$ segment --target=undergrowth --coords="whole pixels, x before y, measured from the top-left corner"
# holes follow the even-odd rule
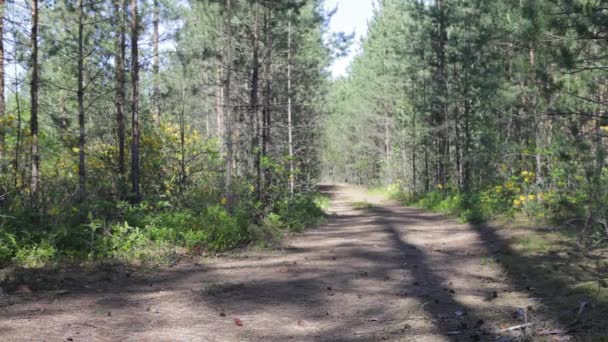
[[[544,191],[534,182],[534,174],[530,172],[522,172],[521,177],[512,177],[502,183],[489,186],[484,189],[470,192],[461,192],[456,185],[438,185],[432,190],[426,193],[414,194],[398,185],[370,190],[376,193],[382,193],[404,204],[418,207],[452,216],[458,217],[461,222],[477,224],[497,218],[512,218],[516,216],[522,216],[537,225],[562,226],[569,222],[576,222],[582,224],[578,228],[578,237],[581,242],[592,245],[596,245],[608,239],[608,227],[603,219],[608,213],[603,203],[608,203],[608,198],[601,202],[596,202],[596,198],[589,198],[589,189],[584,188],[564,190],[557,187]]]
[[[300,231],[317,223],[323,218],[323,210],[327,205],[328,199],[318,194],[301,194],[276,201],[269,211],[261,215],[249,206],[237,207],[231,215],[219,204],[198,208],[174,208],[170,205],[144,202],[136,205],[121,202],[110,208],[106,207],[103,214],[91,207],[84,224],[78,224],[79,209],[67,208],[60,212],[40,213],[34,216],[30,211],[16,211],[0,216],[0,266],[11,264],[24,267],[37,268],[58,262],[103,261],[111,260],[129,263],[162,264],[172,259],[175,254],[193,255],[222,252],[256,243],[263,244],[278,237],[285,231]]]

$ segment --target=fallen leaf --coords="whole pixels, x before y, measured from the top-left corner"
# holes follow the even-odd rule
[[[17,294],[29,294],[33,293],[32,289],[27,285],[18,285],[15,292]]]

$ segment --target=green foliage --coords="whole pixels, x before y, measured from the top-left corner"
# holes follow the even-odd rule
[[[14,258],[15,262],[19,264],[24,266],[33,268],[40,267],[44,266],[53,260],[57,255],[57,251],[53,244],[49,241],[42,241],[41,243],[29,245],[19,248],[16,253]]]
[[[370,209],[374,207],[373,204],[370,203],[366,201],[360,201],[362,202],[357,202],[353,203],[353,207],[356,209]]]
[[[169,206],[146,203],[132,205],[125,202],[118,203],[112,211],[112,217],[96,217],[92,212],[88,215],[86,224],[65,224],[57,226],[42,226],[37,234],[24,233],[31,230],[20,230],[16,224],[32,219],[24,213],[18,212],[3,216],[0,230],[0,263],[12,262],[27,267],[40,267],[60,259],[94,260],[114,260],[130,263],[161,263],[181,250],[193,254],[222,252],[243,246],[253,242],[258,244],[273,243],[284,230],[299,231],[318,223],[323,215],[323,208],[328,202],[328,198],[314,194],[296,194],[292,200],[286,192],[284,199],[277,202],[273,211],[268,213],[258,224],[254,224],[257,220],[254,210],[247,216],[244,211],[238,211],[233,215],[229,214],[224,207],[218,204],[211,204],[199,211],[188,209],[173,209]],[[53,212],[41,220],[56,220],[57,213]],[[70,222],[69,215],[60,221]],[[80,216],[79,212],[74,212],[73,216]]]
[[[469,0],[440,2],[387,0],[379,3],[369,26],[369,33],[361,44],[362,51],[354,59],[348,76],[334,80],[330,95],[329,113],[324,124],[324,175],[328,180],[376,186],[397,185],[401,190],[391,196],[404,202],[460,217],[463,221],[478,222],[498,216],[521,214],[531,219],[560,224],[574,218],[589,218],[589,222],[604,222],[608,216],[608,192],[606,134],[608,126],[603,107],[608,92],[602,72],[587,65],[589,60],[606,62],[606,41],[592,39],[596,32],[607,29],[608,17],[599,1],[540,0],[532,1],[493,1]],[[608,237],[602,229],[594,227],[580,232],[592,241]],[[544,39],[549,36],[562,39]]]
[[[301,231],[318,223],[324,213],[322,208],[319,204],[319,202],[324,203],[325,200],[320,200],[318,196],[309,196],[297,195],[292,198],[288,198],[282,201],[277,204],[276,215],[278,215],[272,219],[277,223],[281,223],[290,230],[295,231]]]
[[[437,190],[426,194],[416,201],[412,203],[426,209],[450,215],[458,216],[462,222],[475,223],[480,223],[486,220],[488,208],[483,207],[480,198],[479,194],[465,194],[456,192],[446,195],[441,191]]]

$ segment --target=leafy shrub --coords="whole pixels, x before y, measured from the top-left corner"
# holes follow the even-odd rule
[[[217,205],[207,208],[204,219],[204,223],[206,234],[206,238],[205,242],[208,249],[214,251],[221,251],[235,248],[248,241],[248,237],[247,230],[240,226],[238,220],[227,213],[224,207]]]
[[[14,258],[17,263],[25,266],[34,268],[43,266],[52,261],[56,257],[57,251],[51,242],[45,240],[40,243],[18,249]]]
[[[14,251],[12,247],[6,242],[2,240],[0,240],[0,266],[3,264],[8,262],[13,257],[14,253]]]
[[[297,195],[292,199],[288,199],[281,201],[277,204],[276,214],[280,217],[280,221],[285,225],[285,227],[293,231],[301,231],[306,228],[317,224],[324,213],[322,208],[317,204],[318,202],[314,196],[308,195]]]

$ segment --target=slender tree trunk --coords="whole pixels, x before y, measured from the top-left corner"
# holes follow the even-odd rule
[[[181,171],[180,182],[180,190],[184,191],[183,190],[187,179],[186,158],[185,137],[185,120],[186,98],[186,92],[185,81],[187,76],[185,73],[185,66],[186,65],[182,66],[184,73],[182,83],[181,97],[182,99],[179,124],[180,122],[180,147],[181,151],[180,160],[180,167]]]
[[[438,126],[440,130],[438,146],[439,153],[438,174],[439,182],[447,189],[447,184],[449,180],[448,174],[449,154],[449,111],[447,99],[448,97],[448,86],[446,53],[447,37],[447,22],[445,4],[445,0],[437,0],[436,4],[439,10],[438,27],[438,35],[437,52],[438,64],[437,77],[439,92],[439,108],[437,114]]]
[[[288,44],[287,77],[288,87],[287,91],[288,101],[288,137],[289,159],[289,189],[291,197],[293,197],[295,184],[294,161],[293,136],[292,109],[292,34],[291,29],[292,31],[291,12],[288,24]]]
[[[469,192],[471,189],[471,170],[470,166],[471,152],[471,140],[470,117],[471,106],[470,95],[469,75],[468,62],[465,62],[465,83],[464,124],[465,136],[463,158],[463,188],[464,192]]]
[[[32,0],[31,11],[31,47],[30,66],[31,70],[30,91],[31,116],[30,123],[31,145],[31,169],[30,194],[33,201],[37,200],[38,196],[40,177],[39,131],[38,120],[38,91],[39,83],[38,48],[38,0]]]
[[[19,184],[20,159],[21,155],[22,129],[21,100],[20,102],[20,86],[18,74],[18,68],[17,64],[14,65],[15,79],[14,83],[15,85],[15,97],[17,117],[17,133],[16,137],[14,158],[13,162],[14,168],[14,178],[13,183],[15,188],[20,188],[24,183]]]
[[[411,131],[412,139],[412,179],[413,195],[416,195],[418,193],[417,180],[417,155],[418,151],[417,134],[416,130],[417,126],[416,118],[417,120],[416,110],[414,110],[412,114],[412,133]]]
[[[603,109],[603,105],[598,105],[596,110],[595,127],[595,167],[593,179],[593,190],[592,201],[595,205],[590,207],[592,211],[591,215],[603,215],[601,205],[599,209],[597,203],[602,203],[605,196],[606,191],[602,184],[602,174],[605,166],[606,154],[603,141],[602,123]],[[604,96],[606,89],[606,84],[600,83],[598,91],[599,94],[597,103],[602,104],[604,103]],[[598,210],[601,212],[594,212]]]
[[[5,88],[5,77],[4,62],[5,56],[3,38],[4,40],[4,22],[5,0],[0,0],[0,123],[3,119],[5,114],[5,98],[4,94]],[[2,128],[0,128],[0,163],[2,166],[3,160],[5,153],[5,136],[4,132]],[[7,169],[3,166],[0,169],[0,173],[4,173]]]
[[[139,119],[139,69],[138,32],[139,28],[138,13],[138,0],[131,0],[131,33],[132,75],[132,127],[131,164],[132,192],[134,202],[138,202],[141,200],[140,183],[140,166],[139,143],[140,136]]]
[[[430,177],[429,162],[428,153],[428,149],[425,145],[424,154],[425,174],[425,193],[430,191]]]
[[[77,93],[78,111],[79,133],[78,145],[79,149],[79,163],[78,170],[79,180],[78,197],[83,200],[86,196],[86,156],[85,152],[86,136],[85,123],[84,100],[84,17],[84,7],[83,0],[78,0],[78,58]]]
[[[153,7],[153,76],[153,102],[154,106],[153,111],[154,121],[157,127],[160,125],[161,119],[160,96],[160,82],[159,75],[160,67],[159,44],[159,35],[160,13],[160,7],[159,0],[154,0]]]
[[[253,44],[252,78],[251,82],[250,103],[251,108],[250,109],[251,113],[250,116],[253,133],[251,145],[251,155],[254,156],[254,168],[256,175],[256,195],[258,199],[261,199],[261,190],[262,182],[261,163],[260,134],[260,127],[258,114],[259,70],[259,6],[256,0],[254,5],[255,15],[254,21]]]
[[[232,124],[232,111],[230,98],[232,51],[232,27],[231,23],[232,11],[232,7],[231,0],[225,0],[226,11],[225,16],[225,28],[224,63],[225,72],[224,89],[224,117],[226,129],[225,135],[226,143],[226,155],[225,188],[226,207],[227,211],[231,212],[233,203],[232,192],[232,176],[233,166],[232,161],[233,157]]]
[[[116,91],[115,98],[116,120],[118,147],[118,164],[119,194],[120,198],[124,198],[126,190],[125,181],[126,177],[125,144],[126,139],[125,134],[125,106],[126,100],[125,77],[126,41],[126,4],[125,0],[114,0],[114,11],[119,33],[116,42],[116,48],[117,54],[116,58],[115,71]]]
[[[537,112],[537,101],[534,95],[530,100],[531,109],[533,114],[534,122],[535,155],[536,167],[536,176],[537,184],[542,185],[543,181],[542,175],[543,165],[542,166],[543,161],[541,149],[542,149],[542,128],[540,123],[541,119]],[[535,50],[532,46],[529,51],[529,57],[531,77],[531,86],[535,88],[537,84],[536,82],[535,57]]]
[[[385,109],[384,124],[384,130],[385,136],[384,140],[386,167],[386,184],[389,185],[392,183],[392,158],[390,128],[390,119],[388,115],[388,109]]]
[[[266,42],[266,46],[268,50],[266,56],[266,63],[264,67],[265,89],[265,100],[263,118],[262,150],[262,154],[265,158],[269,155],[271,142],[271,113],[272,91],[272,46],[273,42],[272,31],[272,10],[268,8],[265,20]],[[269,191],[272,180],[271,170],[266,167],[265,174],[265,190]],[[268,206],[271,200],[268,193],[264,197],[264,205]]]
[[[216,134],[218,139],[220,143],[221,148],[224,149],[226,145],[223,143],[224,135],[224,123],[223,125],[224,120],[223,103],[224,99],[223,92],[223,77],[222,66],[218,63],[216,71],[216,82],[217,86],[215,100],[216,98]]]

